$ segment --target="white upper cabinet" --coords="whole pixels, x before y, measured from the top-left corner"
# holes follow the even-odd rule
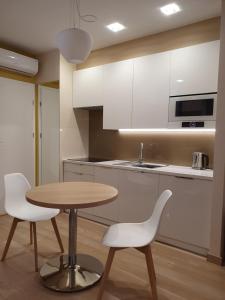
[[[101,106],[103,105],[103,66],[100,66],[96,67],[80,70],[74,72],[73,93],[73,107],[78,108]]]
[[[133,128],[167,128],[168,118],[168,104],[170,84],[170,52],[165,52],[157,54],[141,57],[134,60],[134,70],[133,93],[133,102],[132,125]]]
[[[170,95],[173,96],[178,95],[195,94],[217,92],[218,71],[219,59],[219,41],[215,41],[206,43],[179,49],[171,51],[171,82]]]
[[[103,106],[103,129],[111,129],[113,130],[129,128],[168,128],[168,112],[169,96],[196,94],[211,93],[217,92],[219,57],[219,40],[210,42],[146,56],[76,71],[74,72],[73,95],[73,106],[76,108],[85,108]]]
[[[104,70],[103,75],[104,79],[103,96],[104,100],[103,115],[103,129],[110,129],[131,128],[132,99],[133,70],[133,60],[127,60],[119,62],[110,64],[104,66]]]

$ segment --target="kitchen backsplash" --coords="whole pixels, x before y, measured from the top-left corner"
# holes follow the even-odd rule
[[[103,113],[99,110],[94,110],[89,112],[89,156],[97,158],[110,159],[135,160],[138,158],[139,148],[139,143],[144,142],[144,160],[154,162],[188,166],[191,166],[192,160],[192,153],[198,151],[206,153],[209,157],[210,166],[212,169],[213,163],[214,140],[215,134],[211,132],[191,133],[175,132],[159,132],[127,133],[110,130],[103,130]]]

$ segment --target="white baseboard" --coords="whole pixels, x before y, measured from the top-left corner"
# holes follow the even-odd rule
[[[157,241],[173,246],[179,248],[183,250],[189,251],[196,254],[206,257],[208,253],[208,249],[206,249],[202,247],[190,244],[187,243],[162,236],[158,235],[156,238]]]

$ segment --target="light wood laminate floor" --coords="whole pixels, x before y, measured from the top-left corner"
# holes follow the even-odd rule
[[[153,248],[153,255],[157,277],[159,300],[225,300],[225,268],[207,262],[204,258],[158,243],[154,243]],[[95,300],[97,295],[98,285],[88,290],[78,293],[67,294],[54,292],[47,289],[42,286],[39,280],[39,275],[34,272],[33,253],[33,247],[29,245],[29,224],[25,222],[19,224],[5,262],[0,262],[0,300],[55,300],[59,299],[66,300]],[[120,251],[116,254],[103,300],[116,300],[120,299],[133,300],[151,300],[151,295],[144,256],[137,251],[131,249]],[[102,246],[100,242],[102,236],[105,230],[105,226],[80,218],[78,225],[78,251],[93,255],[100,259],[104,264],[107,256],[108,249]],[[50,222],[39,222],[37,225],[39,259],[39,265],[41,265],[49,258],[55,256],[60,251]],[[0,251],[2,253],[12,220],[9,216],[0,216]],[[65,248],[67,248],[68,226],[68,215],[62,214],[56,218]]]

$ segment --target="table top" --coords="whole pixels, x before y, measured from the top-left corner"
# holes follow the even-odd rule
[[[43,207],[52,208],[57,208],[61,209],[66,208],[68,209],[73,208],[84,208],[93,207],[105,204],[110,202],[114,200],[118,195],[118,190],[111,186],[103,184],[90,182],[63,182],[59,183],[55,183],[37,186],[26,193],[26,197],[27,201],[35,205]]]

